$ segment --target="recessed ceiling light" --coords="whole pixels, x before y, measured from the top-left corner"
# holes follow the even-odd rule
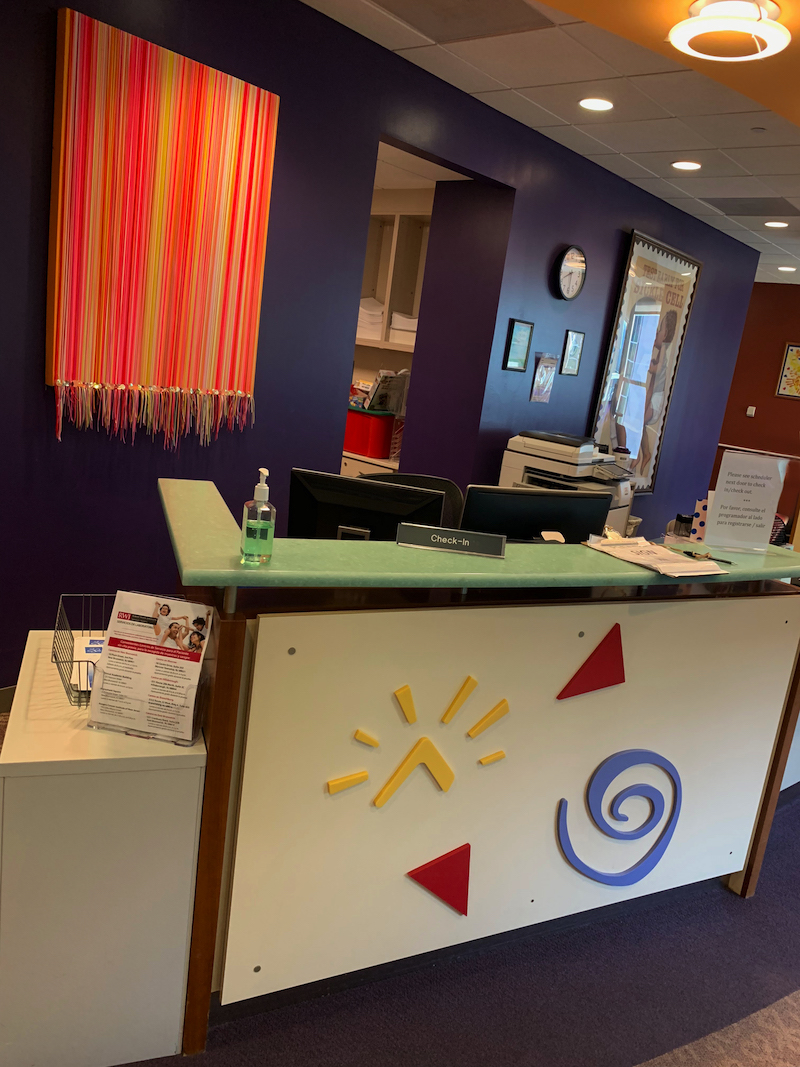
[[[674,169],[690,171],[701,169],[701,164],[694,161],[680,160],[672,163],[671,165]]]
[[[788,272],[792,272],[796,271],[797,267],[787,266],[781,266],[777,268],[779,271]]]
[[[769,221],[764,223],[765,227],[776,228],[787,228],[789,224],[785,222],[779,221]]]
[[[580,101],[580,106],[586,110],[595,111],[605,111],[613,109],[613,103],[608,100],[600,98],[585,98]]]
[[[689,8],[690,17],[672,27],[667,38],[677,50],[699,59],[728,62],[741,62],[761,59],[780,53],[792,40],[789,28],[776,21],[781,9],[770,0],[697,0]]]
[[[682,276],[688,276],[692,273],[690,271],[688,272],[682,272]]]

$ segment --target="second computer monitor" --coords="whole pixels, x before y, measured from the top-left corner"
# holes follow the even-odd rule
[[[542,532],[559,532],[567,543],[577,544],[587,540],[590,534],[601,534],[612,502],[612,494],[605,492],[563,491],[471,485],[467,489],[461,523],[461,529],[479,532],[503,534],[511,541],[531,541],[542,536]]]
[[[296,538],[346,539],[395,541],[398,523],[405,522],[436,526],[441,526],[444,492],[298,469],[292,469],[291,474],[288,525],[288,536]]]

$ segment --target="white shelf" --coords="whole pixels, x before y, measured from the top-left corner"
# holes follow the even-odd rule
[[[386,467],[387,469],[398,470],[399,466],[399,459],[382,458],[380,459],[366,456],[347,451],[343,451],[344,457],[376,466]]]
[[[356,345],[387,350],[414,353],[414,345],[405,345],[394,342],[386,341],[380,341],[356,337]]]

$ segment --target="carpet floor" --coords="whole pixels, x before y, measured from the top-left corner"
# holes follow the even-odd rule
[[[211,1028],[207,1052],[194,1061],[201,1067],[635,1067],[799,1067],[800,1053],[800,797],[778,810],[758,891],[748,902],[720,888],[681,902],[659,903],[626,919],[615,918],[432,964],[411,973]],[[187,1067],[182,1057],[168,1057],[135,1067]]]

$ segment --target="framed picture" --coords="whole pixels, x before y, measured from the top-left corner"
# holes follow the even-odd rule
[[[776,395],[791,398],[800,399],[800,345],[787,344],[785,352],[778,386]]]
[[[651,492],[654,488],[661,446],[676,372],[701,268],[701,263],[634,230],[600,389],[590,432],[598,444],[631,456],[628,464],[636,492]]]
[[[530,402],[549,403],[555,376],[559,360],[558,354],[541,352],[535,352],[535,369],[530,398]]]
[[[510,319],[502,369],[522,372],[526,370],[532,339],[534,324],[519,320]]]
[[[561,365],[559,374],[574,376],[578,375],[585,335],[583,332],[567,330],[565,340]]]

